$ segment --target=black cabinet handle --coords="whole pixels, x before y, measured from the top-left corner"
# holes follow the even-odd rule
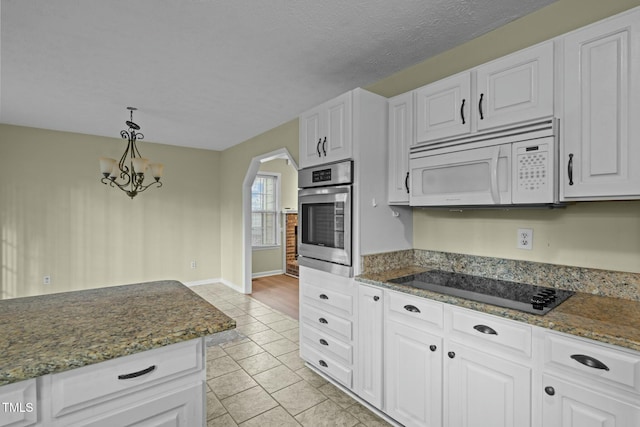
[[[484,119],[483,114],[482,104],[484,95],[485,94],[481,93],[478,106],[480,118],[480,120],[482,120]]]
[[[322,144],[322,148],[324,156],[326,157],[327,153],[326,151],[326,147],[327,137],[325,137]]]
[[[324,318],[319,318],[319,322],[323,324],[328,324],[328,321]]]
[[[437,348],[437,346],[435,345],[430,345],[430,347],[429,347],[432,352],[435,352]]]
[[[590,356],[579,354],[575,354],[570,356],[571,358],[584,365],[592,368],[597,369],[608,371],[610,370],[607,365],[596,359]]]
[[[545,393],[550,396],[556,395],[555,394],[555,389],[553,387],[549,386],[548,386],[544,388]]]
[[[380,296],[375,296],[374,295],[373,300],[377,302],[380,298],[378,297]]]
[[[319,339],[320,344],[325,345],[323,346],[327,346],[329,345],[327,341],[324,339]]]
[[[573,156],[575,156],[571,153],[569,154],[568,171],[569,185],[574,185],[573,180]]]
[[[135,372],[127,374],[118,375],[118,379],[120,380],[124,380],[139,377],[148,374],[152,372],[156,369],[156,365],[151,365],[151,366],[145,369]]]
[[[451,359],[455,358],[455,352],[450,351],[450,352],[447,353],[448,357]]]
[[[463,99],[461,105],[460,109],[460,113],[463,125],[466,123],[464,113],[464,108],[466,99]]]
[[[475,330],[484,334],[497,335],[499,334],[492,328],[488,326],[479,324],[481,325],[476,325],[473,327]]]
[[[420,313],[421,311],[416,307],[412,305],[406,305],[405,304],[404,309],[410,312],[416,313]]]
[[[326,367],[324,368],[328,367],[327,363],[323,360],[319,360],[319,364],[323,367]]]
[[[320,293],[319,298],[323,300],[327,300],[329,299],[327,295],[325,294],[321,294]]]
[[[410,192],[409,187],[409,183],[408,183],[410,175],[410,172],[408,172],[406,173],[405,182],[405,186],[407,194],[411,193]]]
[[[318,156],[321,157],[322,157],[320,150],[320,146],[322,138],[321,140],[321,137],[318,141],[316,149],[317,149]]]

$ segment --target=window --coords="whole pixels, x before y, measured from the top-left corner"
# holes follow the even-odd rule
[[[279,188],[280,184],[278,174],[259,173],[256,177],[252,186],[252,197],[251,201],[252,211],[252,247],[268,247],[280,245],[279,232],[279,201],[280,193]]]

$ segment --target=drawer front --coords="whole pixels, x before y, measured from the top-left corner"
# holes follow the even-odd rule
[[[442,329],[443,325],[443,304],[428,299],[397,292],[385,290],[386,298],[385,307],[390,319],[419,328],[426,326]]]
[[[640,354],[621,351],[586,341],[552,333],[545,333],[545,368],[557,368],[565,372],[569,369],[573,373],[634,392],[640,393]]]
[[[0,387],[0,427],[10,426],[13,427],[21,427],[34,425],[38,419],[37,406],[37,394],[36,379],[31,379]]]
[[[352,346],[337,339],[332,336],[312,327],[305,323],[303,323],[302,328],[303,340],[308,344],[315,346],[316,350],[324,354],[328,354],[331,358],[336,358],[348,365],[352,364]]]
[[[464,341],[470,341],[482,346],[486,349],[492,348],[499,351],[506,351],[511,354],[519,356],[531,357],[532,350],[532,330],[530,326],[525,324],[514,322],[489,315],[452,307],[450,311],[450,333],[455,336]]]
[[[301,312],[304,322],[315,327],[320,331],[329,333],[348,342],[352,341],[352,322],[310,306],[305,304],[301,308]]]
[[[185,375],[203,370],[202,350],[202,338],[189,341],[120,358],[72,370],[58,374],[52,375],[52,408],[54,417],[60,416],[79,409],[130,393]]]
[[[309,362],[317,369],[340,382],[348,388],[351,389],[352,385],[352,370],[335,360],[309,346],[301,346],[301,352],[302,358]]]
[[[303,295],[305,298],[305,302],[315,307],[322,308],[332,308],[336,310],[335,312],[346,316],[351,316],[353,313],[353,297],[350,295],[319,287],[307,284],[303,288]]]

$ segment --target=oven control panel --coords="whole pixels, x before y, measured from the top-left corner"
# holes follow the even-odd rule
[[[300,170],[298,173],[298,184],[299,188],[308,188],[326,186],[348,185],[353,183],[353,162],[350,160],[340,162],[322,165],[317,166]]]

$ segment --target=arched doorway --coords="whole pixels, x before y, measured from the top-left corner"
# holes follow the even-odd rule
[[[287,148],[282,148],[277,150],[254,157],[251,161],[243,182],[242,197],[243,237],[243,280],[242,289],[243,293],[248,294],[252,293],[252,253],[251,230],[251,190],[253,183],[262,163],[277,159],[287,159],[292,167],[298,170],[298,165],[291,155]]]

